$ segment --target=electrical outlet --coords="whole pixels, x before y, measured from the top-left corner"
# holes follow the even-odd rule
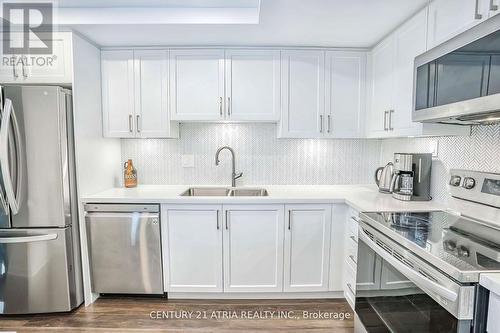
[[[439,144],[438,140],[436,140],[431,142],[430,151],[432,153],[432,157],[437,158],[438,156],[438,150]]]
[[[183,168],[194,168],[194,155],[190,154],[186,155],[182,155],[181,160],[182,160],[182,164]]]

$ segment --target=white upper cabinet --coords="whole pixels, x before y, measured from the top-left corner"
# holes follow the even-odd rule
[[[101,51],[102,88],[103,126],[104,137],[115,137],[128,138],[135,137],[134,116],[135,118],[134,77],[134,70],[133,51],[129,50]]]
[[[372,50],[371,57],[371,62],[370,109],[370,114],[368,115],[369,123],[367,127],[369,132],[367,136],[383,137],[389,135],[388,114],[392,111],[394,88],[394,69],[395,47],[395,40],[394,35],[390,35]]]
[[[164,288],[167,292],[223,292],[222,241],[222,206],[218,205],[162,205],[162,220],[161,224],[163,256]]]
[[[330,249],[331,209],[331,205],[286,205],[286,210],[284,279],[284,291],[324,291],[328,290],[329,257]]]
[[[135,71],[135,84],[136,136],[143,138],[154,137],[168,137],[177,135],[177,126],[171,126],[169,121],[168,104],[168,50],[145,50],[141,51],[134,51]]]
[[[388,122],[389,130],[399,136],[414,135],[419,135],[421,130],[421,124],[412,122],[413,103],[414,71],[414,61],[415,57],[425,52],[427,48],[426,35],[427,37],[427,9],[421,11],[409,20],[400,28],[395,32],[394,49],[395,54],[394,61],[394,93],[392,99],[393,105],[391,113],[388,116]]]
[[[2,60],[0,67],[0,82],[5,83],[28,84],[72,84],[72,38],[70,32],[54,32],[43,35],[41,39],[30,34],[29,47],[40,48],[44,48],[50,39],[52,42],[52,52],[48,54],[1,54]],[[23,34],[14,32],[10,34],[10,46],[18,48],[23,47]]]
[[[229,120],[242,121],[276,121],[279,119],[280,105],[280,50],[229,49],[225,50],[226,60],[225,64],[226,80],[226,117]]]
[[[176,123],[171,123],[169,119],[168,106],[168,51],[162,50],[135,51],[129,50],[111,50],[101,52],[102,88],[103,112],[103,131],[105,137],[134,138],[165,138],[178,136],[178,128]]]
[[[224,50],[220,49],[170,49],[170,104],[172,120],[204,121],[212,121],[224,119],[225,100],[224,95]]]
[[[326,70],[325,75],[326,84],[325,125],[326,131],[325,136],[329,137],[340,138],[363,137],[363,123],[365,115],[366,99],[365,100],[366,52],[326,51],[325,66]]]
[[[495,0],[434,0],[429,5],[428,38],[428,45],[429,49],[444,42],[460,33],[465,31],[487,19],[491,15],[497,14],[498,10],[490,10],[490,4],[495,5]]]
[[[225,215],[223,241],[224,245],[224,292],[283,292],[283,247],[284,209],[283,205],[223,205]]]
[[[467,126],[461,126],[434,124],[424,124],[412,122],[413,103],[414,63],[415,57],[425,52],[427,48],[426,36],[427,32],[427,8],[425,8],[387,37],[372,50],[370,59],[371,75],[369,84],[370,104],[367,131],[367,137],[397,137],[427,135],[467,135],[468,130]]]
[[[282,66],[281,80],[282,84],[281,88],[282,108],[280,131],[279,137],[304,138],[311,138],[323,136],[325,130],[325,86],[324,71],[325,52],[314,50],[283,50],[281,54]]]

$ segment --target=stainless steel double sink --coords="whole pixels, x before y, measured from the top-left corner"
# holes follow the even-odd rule
[[[241,197],[248,196],[252,197],[257,196],[268,196],[267,190],[262,188],[247,188],[215,187],[191,187],[179,195],[182,196],[187,196],[196,197],[200,196],[217,197]]]

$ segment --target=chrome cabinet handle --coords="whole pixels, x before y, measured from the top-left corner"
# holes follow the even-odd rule
[[[14,78],[18,78],[19,76],[16,69],[16,64],[14,63],[12,67],[13,69],[13,74]]]
[[[129,115],[129,132],[132,133],[133,131],[133,117],[130,113]]]
[[[24,62],[23,60],[21,64],[22,66],[22,73],[24,78],[27,78],[28,76],[25,70],[25,67]]]
[[[331,115],[327,115],[327,132],[330,133],[331,129]]]
[[[230,97],[228,97],[227,100],[228,105],[227,106],[227,113],[229,117],[231,114],[231,104]]]
[[[349,257],[356,265],[357,263],[353,255],[349,255]]]
[[[288,218],[289,216],[288,221],[288,230],[291,230],[291,211],[289,209],[288,213],[289,215]]]
[[[136,129],[138,133],[141,132],[140,123],[140,115],[137,115],[136,118]]]
[[[228,219],[228,212],[226,209],[225,216],[225,229],[228,230],[229,230]]]
[[[356,238],[355,237],[351,235],[350,238],[354,243],[358,243]]]
[[[354,222],[359,223],[359,219],[355,216],[351,216],[351,218]]]
[[[216,223],[217,227],[217,231],[218,230],[220,229],[219,222],[219,210],[217,210],[216,213],[217,225]]]
[[[494,0],[490,0],[490,11],[497,11],[498,9],[498,4],[497,6],[494,2]]]
[[[221,117],[223,116],[222,101],[223,101],[222,97],[219,97],[219,112]]]
[[[323,115],[320,115],[320,133],[324,132],[323,131]]]
[[[390,130],[394,130],[392,116],[394,114],[394,110],[389,110],[388,112],[389,120],[388,129]]]
[[[479,13],[479,0],[476,0],[475,3],[475,8],[474,19],[479,20],[483,19],[482,18],[482,14]]]
[[[387,123],[387,119],[388,111],[384,111],[384,130],[386,131],[388,130]]]

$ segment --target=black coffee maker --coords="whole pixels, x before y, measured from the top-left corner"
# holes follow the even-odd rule
[[[432,163],[432,154],[394,153],[394,174],[391,183],[390,191],[395,199],[406,201],[427,201],[431,200],[430,191],[430,183]]]

